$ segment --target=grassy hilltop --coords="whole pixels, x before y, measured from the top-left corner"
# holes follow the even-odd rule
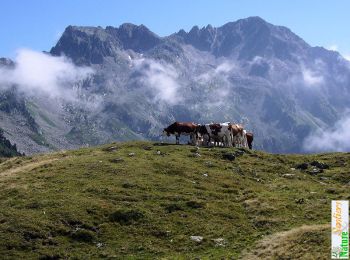
[[[310,155],[274,155],[256,151],[228,148],[196,148],[191,146],[162,145],[149,142],[112,143],[99,147],[28,157],[0,159],[0,256],[5,259],[98,259],[102,258],[117,259],[178,259],[199,257],[204,259],[223,258],[262,259],[279,258],[330,259],[330,200],[335,199],[349,199],[350,153],[341,153]],[[309,163],[307,169],[294,169],[299,164]],[[309,166],[314,160],[324,164]]]

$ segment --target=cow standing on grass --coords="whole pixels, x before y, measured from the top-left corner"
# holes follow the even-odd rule
[[[175,122],[163,130],[163,135],[165,135],[169,137],[171,135],[175,135],[176,139],[176,144],[179,144],[179,139],[181,135],[190,136],[190,140],[191,144],[196,144],[195,131],[197,127],[197,124],[190,122]]]
[[[235,147],[242,147],[252,149],[252,145],[254,137],[253,133],[252,132],[248,132],[244,129],[242,125],[232,123],[231,125],[232,139],[232,145]]]
[[[238,124],[230,123],[230,128],[232,135],[232,145],[235,147],[248,147],[248,144],[246,135],[246,131],[242,125]]]
[[[181,135],[185,135],[190,136],[190,141],[192,145],[198,145],[209,146],[209,145],[229,147],[241,147],[248,148],[252,149],[253,133],[245,131],[242,125],[231,123],[214,123],[202,125],[197,124],[190,122],[175,122],[163,130],[163,135],[169,136],[174,134],[176,138],[176,144],[179,144],[179,139]]]
[[[202,145],[207,146],[211,145],[212,142],[214,146],[220,146],[221,144],[225,147],[229,147],[232,146],[232,136],[229,123],[210,123],[212,124],[199,125],[197,126],[196,133],[196,138],[201,140],[202,144]]]

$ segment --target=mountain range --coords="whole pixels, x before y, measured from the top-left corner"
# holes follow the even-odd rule
[[[59,62],[57,71],[61,73],[63,64],[68,68],[58,77],[62,84],[55,85],[54,81],[37,80],[30,84],[31,76],[24,82],[12,81],[0,82],[0,123],[6,137],[21,151],[27,154],[99,144],[117,140],[146,139],[159,140],[162,128],[175,121],[192,121],[202,123],[231,121],[244,124],[245,128],[255,133],[254,148],[278,153],[292,153],[309,151],[308,142],[314,133],[330,129],[342,119],[349,108],[350,88],[350,63],[337,52],[320,47],[312,47],[286,27],[273,25],[258,17],[249,17],[217,27],[209,25],[202,28],[195,26],[189,31],[182,30],[165,37],[160,37],[145,26],[126,23],[118,27],[96,27],[68,26],[54,47],[48,52],[42,53],[51,65],[43,66],[48,69],[53,66],[50,62]],[[2,58],[0,62],[0,75],[14,71],[23,73],[25,58],[13,60]],[[48,77],[43,69],[42,78]],[[29,62],[34,66],[39,62]],[[72,71],[80,71],[73,75]],[[34,87],[43,84],[41,88]],[[33,87],[28,91],[28,85]]]

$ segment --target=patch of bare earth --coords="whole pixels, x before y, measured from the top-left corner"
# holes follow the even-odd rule
[[[14,175],[18,173],[24,172],[28,172],[36,168],[55,161],[59,160],[59,158],[47,158],[49,159],[45,159],[37,161],[31,161],[22,165],[15,165],[11,168],[0,172],[0,177],[9,177]]]
[[[241,259],[247,260],[266,259],[290,260],[299,259],[311,260],[314,259],[330,259],[330,224],[324,224],[322,225],[306,225],[282,232],[280,232],[267,236],[256,243],[253,247],[242,252]]]

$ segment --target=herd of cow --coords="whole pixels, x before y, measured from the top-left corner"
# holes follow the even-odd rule
[[[212,145],[217,146],[232,147],[243,147],[252,149],[253,133],[248,132],[244,129],[242,125],[227,122],[225,123],[218,123],[204,124],[204,125],[187,122],[176,122],[165,128],[164,127],[163,135],[169,136],[174,134],[176,138],[176,144],[179,144],[179,139],[181,135],[185,135],[190,136],[190,143],[193,145],[211,146]]]

